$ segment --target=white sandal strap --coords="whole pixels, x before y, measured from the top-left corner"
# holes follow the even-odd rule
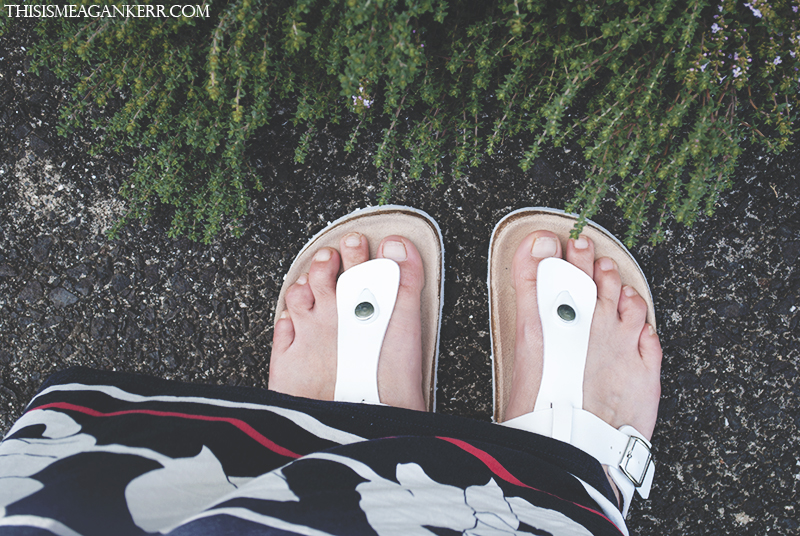
[[[397,263],[389,259],[376,259],[354,266],[341,274],[336,287],[338,322],[337,355],[337,371],[334,400],[348,402],[380,404],[377,381],[378,361],[383,341],[394,307],[399,287],[400,270]]]
[[[572,407],[581,408],[583,404],[583,379],[590,332],[597,294],[596,286],[592,278],[572,264],[557,258],[548,258],[540,261],[537,273],[537,299],[543,338],[543,376],[534,411],[546,409],[559,402],[567,403]]]
[[[627,514],[635,489],[644,498],[648,497],[653,478],[654,466],[650,444],[634,427],[624,426],[617,430],[598,417],[582,409],[584,372],[590,331],[597,295],[596,286],[592,278],[570,263],[558,258],[540,260],[537,276],[537,299],[542,328],[544,350],[542,380],[534,411],[502,423],[503,425],[545,435],[573,445],[594,457],[602,464],[609,466],[609,473],[623,496],[623,517]]]
[[[554,432],[567,430],[567,439],[558,439],[577,447],[609,467],[609,473],[616,484],[623,498],[623,516],[626,516],[635,490],[644,499],[648,498],[653,480],[655,466],[651,451],[651,445],[634,427],[624,426],[617,430],[590,412],[564,405],[555,405],[553,408],[529,413],[502,423],[502,425],[556,438]]]

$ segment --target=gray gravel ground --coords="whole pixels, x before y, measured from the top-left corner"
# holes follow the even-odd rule
[[[375,203],[378,183],[367,151],[343,152],[346,130],[323,130],[304,166],[292,162],[294,137],[268,130],[253,144],[253,161],[264,177],[265,192],[254,200],[243,239],[223,238],[209,246],[166,238],[164,219],[129,227],[118,241],[109,241],[102,233],[125,208],[115,192],[128,169],[129,159],[116,156],[89,157],[83,137],[56,137],[56,104],[64,95],[51,75],[28,74],[22,47],[30,36],[19,32],[0,41],[0,366],[0,431],[6,432],[45,378],[54,371],[76,365],[140,373],[190,382],[266,387],[273,309],[283,274],[304,242],[328,222],[354,209]],[[701,219],[691,230],[671,224],[666,241],[657,247],[640,246],[633,250],[651,281],[665,354],[660,415],[654,439],[658,472],[651,500],[638,502],[629,519],[633,534],[798,534],[797,490],[800,479],[799,337],[800,275],[799,159],[796,145],[780,157],[767,157],[756,151],[746,153],[734,188],[722,197],[714,217]],[[440,412],[488,420],[491,412],[491,374],[485,277],[489,234],[496,221],[510,210],[526,206],[563,206],[585,173],[578,148],[551,150],[526,174],[515,163],[524,146],[513,141],[462,180],[450,180],[433,190],[424,183],[399,180],[392,202],[420,207],[439,221],[446,241],[446,283],[438,393]],[[595,220],[620,235],[625,228],[610,202]]]

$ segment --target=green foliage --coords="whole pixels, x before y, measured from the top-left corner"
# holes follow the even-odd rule
[[[599,1],[509,0],[490,2],[459,0],[234,0],[207,2],[209,18],[44,18],[37,23],[41,41],[32,49],[35,67],[47,66],[64,79],[78,75],[70,103],[63,108],[63,130],[89,126],[100,132],[104,147],[138,149],[141,155],[122,191],[132,207],[128,218],[149,216],[156,199],[176,207],[171,233],[208,241],[226,224],[238,232],[251,189],[262,187],[243,156],[254,130],[269,123],[273,104],[288,99],[294,103],[293,122],[304,130],[295,156],[300,162],[321,123],[353,118],[354,129],[345,149],[353,150],[365,126],[384,115],[387,126],[373,151],[375,166],[387,169],[381,198],[391,196],[393,174],[401,156],[407,158],[411,178],[429,177],[434,186],[448,173],[458,177],[509,138],[529,131],[536,140],[521,157],[521,168],[528,169],[546,144],[580,143],[591,170],[567,208],[590,218],[610,191],[630,225],[625,241],[632,244],[648,221],[657,221],[649,232],[652,243],[663,239],[663,224],[670,215],[690,226],[700,213],[712,213],[720,193],[729,187],[743,144],[755,141],[776,152],[785,149],[796,124],[800,47],[798,1],[612,0]],[[106,113],[90,114],[97,106]]]

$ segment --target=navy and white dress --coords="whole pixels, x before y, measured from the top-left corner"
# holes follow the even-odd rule
[[[558,535],[621,534],[627,530],[614,524],[590,494],[587,485],[611,501],[615,500],[600,464],[581,451],[556,440],[484,422],[381,406],[313,401],[257,389],[187,384],[139,376],[77,368],[51,376],[0,445],[0,535],[263,535],[328,535],[477,536],[521,534]]]

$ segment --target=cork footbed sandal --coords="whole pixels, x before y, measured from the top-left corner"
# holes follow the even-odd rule
[[[340,238],[349,233],[358,232],[365,236],[369,243],[370,259],[375,259],[378,247],[382,239],[391,235],[404,236],[414,243],[422,259],[425,281],[421,298],[423,381],[423,397],[428,411],[434,411],[436,403],[436,378],[443,292],[444,249],[442,235],[437,223],[425,212],[410,207],[394,205],[387,205],[357,210],[336,220],[312,237],[297,255],[284,279],[278,299],[274,319],[279,319],[282,312],[286,309],[285,296],[288,287],[295,282],[300,275],[308,272],[314,253],[324,246],[339,249]],[[364,265],[380,265],[373,260]],[[341,287],[337,284],[337,296]],[[344,273],[363,266],[359,265]],[[339,285],[343,281],[340,274]],[[393,297],[389,309],[393,307]],[[378,278],[382,277],[380,268]]]
[[[493,380],[495,388],[494,415],[495,422],[503,422],[505,408],[509,400],[514,359],[516,315],[516,303],[515,292],[511,284],[511,266],[516,249],[526,236],[536,230],[549,230],[560,238],[564,252],[577,217],[557,209],[538,207],[520,209],[510,213],[498,222],[493,231],[490,243],[488,277],[490,325],[493,366]],[[595,258],[610,257],[617,263],[623,285],[632,285],[648,304],[647,322],[656,327],[654,304],[648,283],[639,265],[624,245],[607,230],[589,220],[582,233],[593,241],[595,248]]]
[[[494,420],[502,425],[554,438],[579,448],[606,466],[623,499],[621,511],[597,491],[582,482],[604,511],[625,534],[624,520],[635,492],[644,498],[649,496],[655,468],[650,441],[632,426],[624,425],[617,429],[583,408],[583,381],[591,328],[597,297],[597,288],[593,278],[574,265],[560,258],[548,258],[538,261],[536,297],[542,328],[543,352],[543,372],[537,399],[531,412],[506,421],[506,407],[509,401],[513,374],[516,331],[516,297],[512,282],[512,261],[519,246],[530,233],[537,230],[551,231],[561,240],[563,252],[577,217],[558,210],[545,208],[527,208],[515,211],[503,218],[494,229],[490,244],[488,279],[490,314],[490,332],[493,354]],[[632,286],[647,303],[647,322],[656,327],[653,300],[646,278],[630,252],[609,231],[589,221],[581,234],[594,242],[595,258],[609,257],[617,263],[622,284]]]

